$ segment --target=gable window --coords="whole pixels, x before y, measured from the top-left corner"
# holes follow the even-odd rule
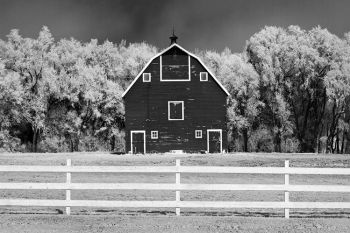
[[[202,130],[195,130],[195,138],[202,138]]]
[[[206,72],[200,72],[200,81],[208,81],[208,73]]]
[[[168,120],[184,120],[184,101],[168,101]]]
[[[151,139],[158,139],[158,131],[151,131]]]
[[[151,82],[151,73],[143,73],[143,82]]]

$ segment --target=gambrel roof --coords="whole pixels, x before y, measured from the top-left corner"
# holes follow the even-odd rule
[[[122,95],[122,97],[126,97],[125,96],[132,87],[141,76],[145,70],[151,63],[154,59],[160,56],[166,52],[174,47],[176,47],[188,54],[190,56],[196,59],[206,70],[212,77],[214,80],[225,93],[228,97],[230,95],[228,91],[226,89],[219,81],[215,76],[201,60],[200,58],[193,54],[188,51],[176,43],[174,43],[172,44],[161,52],[150,59],[150,60],[139,73],[133,81],[129,86],[124,92]]]

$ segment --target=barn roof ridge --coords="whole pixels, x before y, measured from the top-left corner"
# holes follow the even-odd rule
[[[226,89],[216,77],[210,70],[201,60],[201,59],[192,53],[182,47],[176,43],[174,43],[150,59],[149,61],[138,74],[133,81],[129,86],[124,92],[122,95],[122,97],[124,97],[136,82],[145,70],[151,63],[154,59],[160,56],[172,48],[176,46],[177,47],[185,52],[190,56],[198,60],[198,61],[206,70],[212,77],[219,86],[225,93],[228,96],[230,96],[229,92]]]

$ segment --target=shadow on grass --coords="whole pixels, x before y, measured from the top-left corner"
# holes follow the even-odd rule
[[[104,209],[91,209],[89,210],[80,210],[76,211],[72,210],[72,215],[82,215],[86,216],[93,215],[104,215],[127,216],[175,216],[175,212],[172,210],[132,210]],[[252,217],[275,218],[283,218],[284,216],[283,211],[216,211],[181,211],[181,216],[196,216],[237,217]],[[350,218],[350,211],[318,211],[320,212],[312,211],[290,211],[290,217],[293,218]],[[56,209],[52,211],[37,211],[39,212],[31,211],[13,211],[9,210],[0,212],[0,214],[23,215],[63,215],[66,213],[61,209]]]
[[[181,211],[181,216],[217,216],[230,217],[228,216],[237,217],[274,217],[283,218],[285,213],[281,212],[253,211]],[[350,218],[350,211],[326,212],[299,211],[290,211],[290,217],[295,218]],[[96,213],[107,213],[119,215],[138,216],[140,215],[145,216],[149,215],[150,216],[171,216],[175,215],[174,211],[144,210],[122,210],[124,211],[116,210],[99,209],[94,211]],[[85,214],[94,214],[91,212],[85,211]]]

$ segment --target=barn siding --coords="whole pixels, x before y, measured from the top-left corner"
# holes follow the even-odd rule
[[[177,48],[173,48],[168,51],[162,55],[162,79],[165,80],[185,80],[189,79],[188,64],[188,54],[182,51]]]
[[[222,147],[224,151],[227,147],[226,116],[226,95],[212,77],[208,73],[208,81],[204,82],[200,82],[199,77],[199,72],[206,72],[205,68],[194,58],[190,57],[191,69],[191,81],[175,82],[160,82],[160,58],[156,57],[144,71],[146,73],[151,73],[151,82],[145,84],[140,77],[125,97],[126,135],[126,149],[130,152],[130,130],[146,130],[146,152],[166,152],[172,150],[183,150],[187,152],[197,152],[201,150],[207,150],[207,129],[222,129]],[[168,101],[172,100],[177,101],[184,101],[184,121],[168,121]],[[185,79],[188,77],[188,65],[186,69],[178,69],[177,73]],[[203,130],[203,136],[199,139],[195,139],[195,130]],[[158,130],[158,139],[151,139],[151,131]],[[183,59],[178,59],[181,63],[183,66]],[[168,75],[163,72],[163,76]]]

